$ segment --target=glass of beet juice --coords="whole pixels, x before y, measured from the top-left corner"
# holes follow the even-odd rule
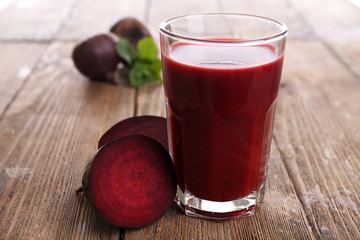
[[[283,62],[287,27],[280,22],[264,17],[239,14],[216,14],[189,15],[172,18],[161,23],[160,28],[161,51],[163,68],[163,75],[168,124],[169,148],[176,170],[178,183],[176,202],[187,215],[217,220],[222,220],[252,215],[263,200],[264,194],[273,124]]]

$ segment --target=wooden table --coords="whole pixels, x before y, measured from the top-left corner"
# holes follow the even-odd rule
[[[225,0],[186,0],[180,1],[152,0],[60,0],[56,1],[42,0],[0,0],[0,141],[0,239],[239,239],[360,239],[360,12],[359,0]],[[255,216],[231,221],[215,222],[186,217],[174,205],[160,221],[142,229],[121,229],[108,225],[95,216],[82,195],[74,193],[81,183],[82,173],[86,163],[96,150],[99,137],[114,123],[135,115],[152,115],[165,116],[162,84],[148,84],[138,90],[123,84],[116,86],[90,81],[79,74],[72,64],[71,53],[76,42],[95,34],[107,31],[114,22],[123,16],[133,16],[145,22],[152,29],[154,38],[158,41],[157,27],[162,20],[172,16],[198,12],[239,12],[265,15],[282,21],[289,27],[289,31],[281,90],[279,96],[265,201]]]

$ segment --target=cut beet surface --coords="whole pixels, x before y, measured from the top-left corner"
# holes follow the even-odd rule
[[[89,169],[85,173],[83,179],[83,189],[88,200],[102,218],[110,223],[120,227],[135,228],[143,227],[152,223],[161,218],[166,212],[173,202],[176,191],[176,176],[173,164],[168,153],[160,143],[148,137],[141,135],[131,135],[116,140],[103,146],[94,157]]]
[[[167,128],[166,123],[166,119],[162,117],[152,116],[141,116],[137,117],[134,117],[126,119],[116,124],[109,129],[100,139],[98,143],[98,147],[100,148],[104,145],[117,139],[126,136],[136,134],[147,136],[156,140],[159,142],[168,150]]]

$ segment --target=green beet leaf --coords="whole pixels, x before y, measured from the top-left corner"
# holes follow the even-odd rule
[[[128,40],[124,39],[120,39],[117,43],[116,45],[116,49],[117,53],[128,65],[132,65],[136,59],[137,57],[136,49],[135,48]]]
[[[155,81],[162,81],[160,73],[160,71],[158,71],[158,65],[157,61],[155,62],[145,62],[137,61],[131,69],[129,74],[130,78],[130,82],[133,87],[140,87],[146,83],[146,82]]]
[[[148,66],[149,66],[149,67],[152,71],[160,73],[162,69],[162,64],[160,59],[156,59],[154,60],[151,62],[150,62]]]
[[[153,39],[149,37],[139,40],[137,47],[137,52],[133,45],[126,39],[121,39],[117,42],[116,47],[117,54],[129,65],[130,69],[129,77],[131,85],[136,88],[140,87],[147,82],[154,81],[162,81],[161,74],[162,65],[160,59],[158,59],[157,54],[158,52],[157,47]]]
[[[154,41],[151,37],[147,37],[140,40],[137,45],[138,51],[138,56],[140,60],[148,61],[152,61],[157,59],[157,51],[158,53],[157,47]]]

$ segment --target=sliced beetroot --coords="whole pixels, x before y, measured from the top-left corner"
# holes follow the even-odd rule
[[[171,205],[174,199],[176,190],[176,176],[173,164],[168,153],[160,143],[148,137],[141,135],[131,135],[116,140],[103,146],[94,157],[92,161],[88,166],[83,177],[83,190],[87,199],[100,217],[112,224],[120,227],[133,228],[139,228],[150,224],[161,218],[166,212]]]
[[[156,140],[162,144],[168,150],[168,143],[167,132],[166,119],[162,117],[152,116],[137,116],[139,117],[134,117],[126,119],[116,124],[109,129],[100,139],[98,143],[98,148],[100,148],[104,145],[117,139],[122,137],[134,134],[138,134],[142,135],[147,136]]]

